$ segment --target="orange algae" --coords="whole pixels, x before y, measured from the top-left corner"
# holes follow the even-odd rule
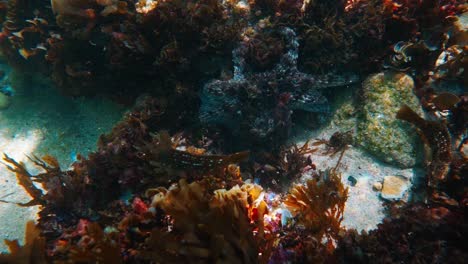
[[[321,179],[309,179],[304,185],[295,185],[285,199],[284,203],[293,215],[297,216],[300,224],[304,225],[306,229],[310,231],[319,241],[323,238],[332,239],[338,237],[338,234],[341,229],[340,225],[343,218],[345,203],[347,199],[348,191],[341,182],[341,175],[334,170],[328,170],[321,173]]]

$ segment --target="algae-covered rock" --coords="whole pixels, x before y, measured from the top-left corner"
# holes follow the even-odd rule
[[[413,94],[414,83],[411,77],[402,73],[385,72],[372,75],[365,80],[363,84],[363,94],[362,117],[359,123],[357,139],[362,146],[378,158],[388,163],[404,168],[415,166],[416,160],[417,136],[408,124],[396,119],[396,114],[402,104],[406,104],[419,113],[423,113],[417,97]]]

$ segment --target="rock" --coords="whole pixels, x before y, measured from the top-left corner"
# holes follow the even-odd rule
[[[10,105],[11,101],[10,97],[0,92],[0,110],[2,110],[7,109]]]
[[[390,164],[403,168],[413,167],[416,162],[416,149],[418,146],[418,138],[409,124],[396,119],[396,114],[402,104],[406,104],[416,111],[417,113],[422,114],[422,110],[417,97],[413,94],[414,83],[411,77],[402,73],[385,72],[373,75],[367,78],[363,84],[363,103],[361,117],[359,121],[357,139],[358,143],[379,159]]]
[[[355,186],[357,182],[357,179],[355,177],[351,176],[350,177],[349,175],[348,180],[350,186]]]
[[[381,191],[383,187],[382,183],[381,182],[377,182],[373,184],[373,190],[377,191]]]
[[[381,196],[383,199],[392,200],[399,200],[403,198],[409,187],[409,180],[406,178],[402,176],[387,176],[385,177],[384,178],[383,187],[381,192]]]

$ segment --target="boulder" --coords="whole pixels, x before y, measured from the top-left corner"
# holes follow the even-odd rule
[[[421,114],[422,110],[417,97],[413,92],[414,84],[413,79],[409,76],[402,73],[385,72],[372,75],[365,80],[363,84],[363,102],[359,119],[357,139],[358,143],[377,158],[387,163],[403,168],[413,167],[416,162],[416,151],[419,141],[410,124],[404,122],[396,119],[396,114],[402,104],[408,105],[418,113]]]

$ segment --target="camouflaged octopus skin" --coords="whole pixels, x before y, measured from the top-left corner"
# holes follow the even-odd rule
[[[234,135],[244,134],[260,139],[269,137],[274,134],[277,129],[289,127],[292,111],[300,109],[304,111],[316,113],[324,113],[329,112],[329,100],[322,94],[321,90],[326,88],[349,85],[358,81],[358,77],[354,75],[338,75],[334,74],[322,75],[311,75],[299,71],[297,65],[299,44],[295,33],[292,29],[285,27],[280,31],[286,42],[285,52],[273,69],[262,72],[248,72],[241,45],[233,51],[234,69],[234,75],[232,79],[226,81],[220,80],[211,81],[204,86],[201,93],[200,122],[209,125],[221,125],[231,130]]]

